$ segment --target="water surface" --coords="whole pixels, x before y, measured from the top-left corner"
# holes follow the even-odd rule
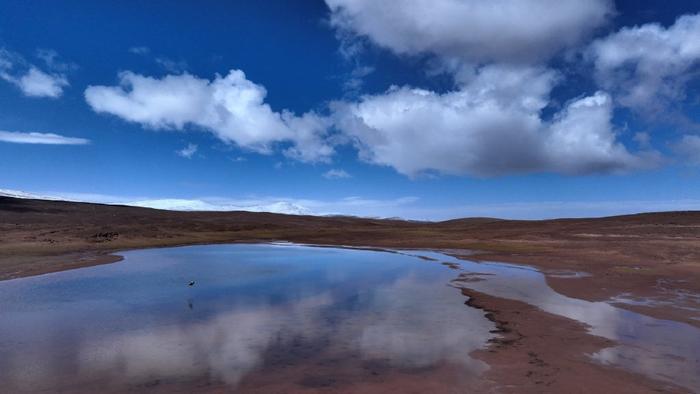
[[[364,387],[369,390],[432,382],[441,390],[448,388],[462,389],[487,366],[469,356],[470,351],[483,347],[494,325],[482,317],[484,313],[464,306],[465,297],[448,284],[456,273],[439,264],[396,253],[356,250],[266,245],[215,245],[133,251],[124,253],[124,262],[0,282],[0,380],[5,391],[117,391],[161,388],[165,391],[215,388],[287,392],[308,389]]]
[[[452,282],[458,287],[467,287],[488,294],[504,298],[519,300],[538,307],[547,312],[579,321],[587,325],[591,334],[610,339],[616,342],[616,346],[604,349],[591,355],[592,360],[608,365],[619,367],[647,376],[653,379],[678,385],[700,393],[700,329],[685,323],[654,318],[616,307],[606,302],[593,302],[567,297],[556,292],[547,285],[544,275],[534,268],[502,263],[477,263],[450,258],[438,253],[420,252],[420,254],[450,262],[459,263],[462,271],[461,278]],[[574,273],[568,276],[573,280],[582,275]]]
[[[470,356],[474,350],[484,348],[495,326],[480,311],[467,307],[459,289],[464,286],[491,295],[523,301],[551,313],[584,322],[592,334],[615,340],[616,345],[590,355],[591,361],[620,368],[700,392],[700,330],[687,324],[647,317],[603,302],[590,302],[566,297],[551,290],[541,272],[525,266],[465,261],[436,252],[416,251],[385,252],[364,250],[261,244],[253,245],[218,245],[127,251],[123,262],[0,282],[0,391],[15,392],[59,391],[70,392],[174,391],[309,392],[340,391],[371,392],[470,392],[488,366]],[[583,273],[561,273],[575,280]]]

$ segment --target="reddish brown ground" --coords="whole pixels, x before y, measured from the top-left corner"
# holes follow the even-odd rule
[[[468,305],[486,310],[488,318],[495,322],[501,333],[486,350],[477,351],[472,355],[488,363],[492,368],[483,376],[498,393],[628,393],[689,392],[683,388],[647,379],[619,369],[611,368],[590,362],[587,355],[613,345],[612,341],[588,334],[584,326],[579,322],[544,312],[537,308],[519,301],[503,299],[464,289],[463,293],[470,297]]]
[[[646,306],[620,306],[655,317],[680,321],[700,327],[700,313],[694,300],[679,298],[679,294],[700,294],[700,212],[677,212],[645,214],[593,219],[568,219],[537,221],[519,221],[476,218],[433,223],[336,217],[293,216],[243,212],[174,212],[119,206],[0,198],[0,280],[116,261],[110,253],[126,249],[193,244],[282,240],[315,244],[369,246],[393,248],[466,249],[479,251],[472,259],[530,264],[551,275],[564,270],[587,272],[592,276],[574,279],[547,275],[550,286],[563,295],[589,300],[603,300],[623,294],[633,298],[646,297],[662,304]],[[493,367],[479,385],[491,383],[501,391],[526,392],[647,392],[664,387],[618,370],[594,365],[583,354],[608,345],[605,340],[588,335],[578,323],[552,315],[518,302],[477,295],[472,303],[491,312],[495,319],[510,327],[520,337],[509,345],[497,343],[479,356]],[[487,386],[475,387],[476,392],[490,390]],[[361,389],[372,392],[371,382]],[[587,390],[593,382],[597,382],[594,390]]]

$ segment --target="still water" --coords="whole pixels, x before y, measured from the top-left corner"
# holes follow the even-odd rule
[[[471,351],[484,346],[494,325],[482,317],[484,313],[464,306],[465,297],[448,284],[456,273],[440,264],[397,253],[283,245],[216,245],[144,250],[125,252],[123,262],[22,279],[0,282],[0,380],[3,391],[113,391],[153,389],[190,391],[203,388],[280,392],[328,387],[383,391],[381,387],[431,389],[425,384],[437,385],[439,390],[468,387],[469,381],[488,367],[468,355]]]
[[[124,262],[0,282],[0,392],[112,392],[133,391],[189,392],[199,390],[257,392],[314,392],[337,391],[380,392],[470,392],[488,366],[470,356],[471,352],[485,347],[494,327],[480,311],[465,306],[459,287],[469,287],[488,294],[525,301],[546,311],[587,323],[593,334],[615,340],[617,345],[589,356],[593,360],[700,391],[700,330],[685,324],[650,318],[600,302],[589,302],[565,297],[551,290],[538,270],[507,264],[471,262],[432,252],[402,251],[390,252],[283,245],[258,244],[197,246],[124,252]],[[458,271],[440,263],[459,265]]]

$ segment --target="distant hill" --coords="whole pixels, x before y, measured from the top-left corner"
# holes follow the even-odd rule
[[[700,216],[700,212],[668,212],[581,219],[527,220],[506,220],[482,217],[457,219],[440,222],[421,222],[396,219],[363,218],[347,216],[311,216],[292,209],[294,215],[262,212],[230,211],[165,210],[142,207],[34,199],[23,196],[0,196],[0,275],[23,275],[28,269],[45,270],[49,268],[37,268],[47,256],[82,255],[86,253],[106,253],[118,250],[148,247],[211,243],[271,241],[286,241],[304,243],[402,248],[475,249],[491,253],[494,258],[529,260],[531,256],[557,256],[575,261],[586,256],[587,261],[622,261],[627,258],[700,260]],[[74,258],[60,260],[74,263]]]

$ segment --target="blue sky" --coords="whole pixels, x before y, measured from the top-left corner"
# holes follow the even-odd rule
[[[0,1],[0,188],[89,201],[129,203],[161,207],[237,208],[431,219],[476,216],[527,218],[603,215],[644,211],[700,208],[700,135],[698,101],[700,53],[700,5],[692,1],[560,1],[528,0],[487,3],[468,1],[375,2],[362,0],[212,2],[166,2]]]

